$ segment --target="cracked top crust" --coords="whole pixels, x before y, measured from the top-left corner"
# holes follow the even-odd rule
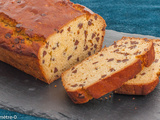
[[[42,36],[45,38],[46,38],[71,20],[83,14],[87,13],[85,7],[75,4],[74,4],[68,0],[4,0],[0,0],[0,11],[1,15],[2,13],[8,16],[12,19],[11,21],[20,25],[20,27],[25,28],[25,32],[31,37],[35,35]]]
[[[39,48],[46,43],[47,38],[55,33],[58,33],[61,28],[76,18],[81,16],[84,15],[89,16],[94,13],[93,12],[87,8],[83,6],[76,4],[73,3],[68,0],[0,0],[0,38],[1,36],[0,43],[0,47],[2,47],[5,49],[21,54],[34,57],[37,57],[38,55]]]

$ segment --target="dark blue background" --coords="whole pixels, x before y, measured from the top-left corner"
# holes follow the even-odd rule
[[[79,3],[86,6],[95,12],[101,15],[106,21],[107,25],[108,25],[106,29],[120,31],[120,32],[133,33],[146,35],[150,35],[160,37],[160,0],[70,0],[73,1],[75,3]]]
[[[74,3],[78,3],[86,6],[95,12],[99,14],[105,19],[107,24],[107,28],[105,29],[120,31],[120,32],[133,33],[146,35],[150,35],[160,37],[160,0],[70,0],[74,2]],[[20,120],[45,120],[47,119],[32,117],[34,116],[30,116],[14,112],[12,112],[4,110],[0,110],[0,115],[10,115],[12,116],[16,114]]]

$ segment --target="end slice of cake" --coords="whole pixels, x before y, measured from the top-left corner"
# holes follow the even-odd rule
[[[120,94],[135,95],[146,95],[153,91],[159,82],[160,68],[160,40],[153,39],[155,40],[152,40],[154,45],[155,53],[155,59],[151,66],[147,67],[144,67],[144,69],[132,79],[124,83],[123,86],[122,86],[113,92]]]

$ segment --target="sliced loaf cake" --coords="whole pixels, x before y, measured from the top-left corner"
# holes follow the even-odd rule
[[[63,72],[71,67],[76,64],[80,62],[89,56],[100,51],[102,46],[103,40],[105,34],[105,30],[106,24],[104,19],[100,16],[89,9],[79,4],[75,4],[68,0],[0,0],[0,60],[13,66],[43,81],[49,84],[60,77]]]
[[[86,59],[82,62],[73,67],[62,74],[62,79],[63,85],[67,92],[70,97],[74,103],[80,104],[88,102],[90,99],[94,98],[98,98],[118,88],[123,85],[123,83],[132,78],[142,70],[143,66],[149,66],[154,60],[154,55],[155,55],[152,41],[150,41],[146,39],[141,39],[129,38],[123,37],[122,39],[114,43],[112,46],[103,48],[100,52]]]
[[[138,74],[132,79],[124,83],[125,84],[113,92],[121,94],[136,95],[146,95],[153,91],[159,82],[160,68],[160,40],[153,40],[155,52],[155,59],[151,66],[147,67],[146,67]]]

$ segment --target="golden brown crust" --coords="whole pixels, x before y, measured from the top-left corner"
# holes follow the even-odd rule
[[[44,78],[42,71],[41,73],[41,68],[39,67],[39,63],[38,59],[33,57],[21,55],[16,53],[12,51],[9,51],[5,49],[0,47],[0,60],[13,66],[27,73],[28,74],[29,74],[47,83],[48,83],[50,82],[45,80],[47,79]]]
[[[159,81],[159,77],[157,76],[152,82],[144,84],[135,85],[131,85],[125,84],[121,87],[114,91],[114,93],[120,94],[135,95],[147,95],[154,90],[157,85],[158,85]]]
[[[116,73],[111,76],[104,79],[100,80],[96,83],[90,86],[85,89],[86,88],[79,89],[81,90],[71,91],[73,92],[69,91],[66,90],[68,94],[71,98],[74,103],[80,104],[88,102],[89,100],[93,98],[97,99],[102,96],[120,87],[125,82],[132,78],[138,73],[141,71],[142,67],[141,61],[142,60],[138,59],[132,65],[125,68],[121,71],[117,71]],[[62,76],[62,81],[63,79],[63,74]]]
[[[4,27],[1,23],[0,25],[0,47],[4,48],[5,49],[16,53],[22,55],[30,56],[36,58],[37,58],[38,53],[39,49],[44,43],[40,41],[34,41],[29,44],[24,38],[25,37],[20,36],[16,36],[12,34],[14,33],[13,29]]]
[[[25,32],[30,36],[38,35],[39,36],[44,36],[42,37],[48,38],[48,36],[52,34],[58,30],[65,24],[77,17],[83,15],[84,13],[78,10],[73,7],[73,3],[68,0],[23,0],[17,1],[5,0],[0,0],[0,13],[3,13],[8,16],[13,20],[10,21],[13,21],[22,25],[21,27],[25,28]]]

